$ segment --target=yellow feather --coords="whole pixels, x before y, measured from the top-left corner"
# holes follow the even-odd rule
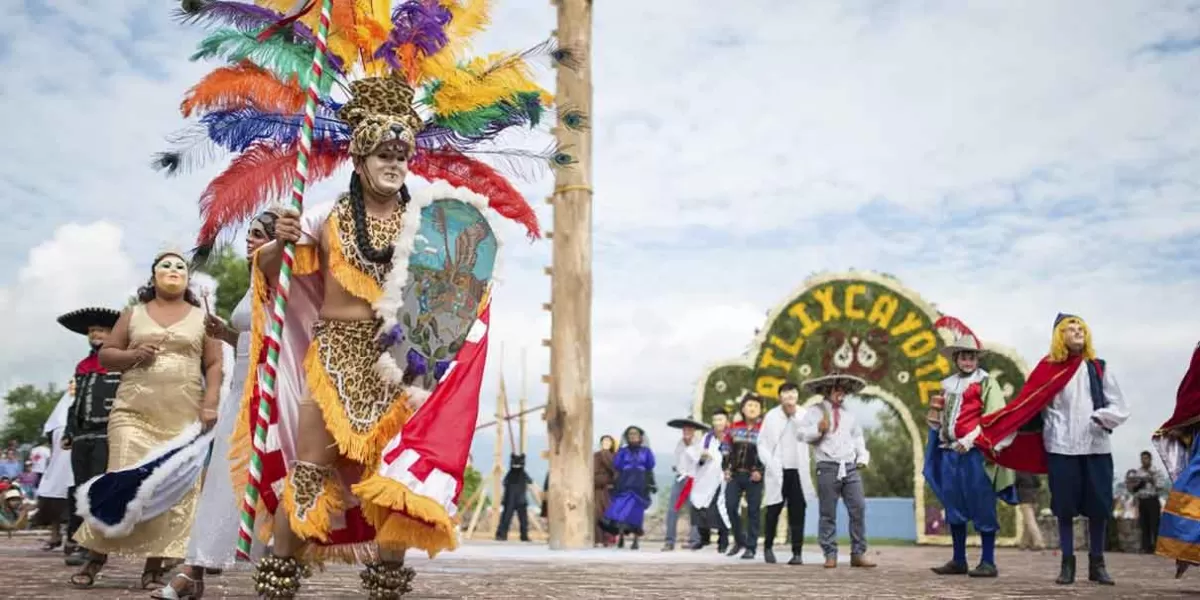
[[[488,56],[476,58],[460,68],[445,69],[445,59],[437,62],[440,85],[432,98],[437,114],[442,116],[468,111],[487,106],[508,98],[519,92],[537,92],[548,102],[551,96],[533,80],[528,63],[518,55],[507,53],[494,53]]]
[[[437,53],[423,60],[420,67],[420,73],[415,75],[415,79],[420,82],[443,79],[442,76],[455,69],[455,63],[468,48],[471,37],[482,31],[490,24],[491,0],[442,0],[442,4],[450,11],[452,18],[447,28],[448,44]]]

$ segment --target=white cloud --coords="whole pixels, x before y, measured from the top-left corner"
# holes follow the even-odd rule
[[[944,2],[750,3],[684,0],[627,1],[596,3],[594,36],[595,270],[592,332],[596,436],[638,422],[657,440],[674,439],[664,421],[685,411],[704,366],[739,355],[769,310],[813,272],[853,267],[889,272],[991,340],[1016,347],[1031,364],[1043,353],[1050,319],[1061,309],[1084,315],[1137,412],[1117,434],[1119,466],[1145,446],[1152,428],[1166,417],[1200,324],[1192,305],[1200,293],[1195,245],[1200,241],[1200,82],[1200,51],[1153,51],[1160,42],[1194,36],[1196,16],[1178,2],[1137,0],[1008,4]],[[168,22],[168,8],[149,0],[131,0],[86,10],[26,2],[10,10],[0,101],[14,118],[0,165],[0,206],[12,231],[0,244],[0,304],[20,312],[22,333],[65,350],[10,348],[0,358],[2,372],[57,379],[76,354],[70,337],[53,323],[54,301],[70,308],[106,288],[79,288],[79,297],[58,296],[52,284],[28,307],[26,277],[52,283],[55,275],[28,275],[25,258],[65,223],[109,220],[128,235],[108,248],[138,280],[147,257],[162,243],[188,244],[196,231],[195,198],[221,165],[169,181],[148,169],[147,160],[182,123],[176,109],[183,92],[212,66],[185,62],[199,34]],[[549,242],[525,245],[516,227],[505,227],[504,282],[495,295],[493,362],[480,412],[491,413],[501,341],[515,410],[520,347],[527,348],[531,405],[544,399],[549,317],[539,307],[549,299]],[[551,34],[556,13],[550,4],[499,2],[479,52],[531,46]],[[550,229],[549,178],[520,185]],[[310,189],[310,201],[327,198],[345,183],[341,177]],[[538,79],[552,87],[553,72],[544,68]],[[100,261],[98,245],[85,252]]]
[[[82,337],[61,327],[55,320],[60,314],[90,306],[121,308],[134,288],[143,281],[142,273],[122,247],[122,229],[110,222],[102,221],[84,225],[71,223],[58,227],[53,237],[30,249],[12,284],[0,289],[0,313],[6,316],[9,343],[0,346],[0,383],[4,388],[25,383],[41,385],[50,381],[64,388],[77,362],[87,354],[87,343]]]

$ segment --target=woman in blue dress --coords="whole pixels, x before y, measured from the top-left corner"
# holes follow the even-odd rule
[[[613,459],[613,466],[617,473],[616,483],[612,492],[611,503],[603,515],[602,528],[612,534],[619,536],[618,547],[623,547],[625,535],[632,535],[634,539],[630,547],[633,551],[639,549],[639,539],[644,534],[643,525],[645,512],[650,505],[652,496],[657,490],[654,478],[655,459],[642,428],[631,426],[624,431],[621,447]]]

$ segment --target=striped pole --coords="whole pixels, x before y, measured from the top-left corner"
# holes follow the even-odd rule
[[[248,481],[246,486],[241,510],[237,556],[241,560],[249,560],[253,537],[268,427],[276,401],[276,382],[284,318],[295,255],[295,245],[289,242],[285,246],[272,308],[271,322],[266,341],[267,358],[265,368],[261,374],[260,397],[253,434],[253,453],[250,460]],[[322,0],[316,44],[307,91],[305,110],[293,183],[291,207],[297,211],[302,211],[308,173],[316,105],[318,101],[318,84],[323,75],[323,64],[330,19],[332,0]]]

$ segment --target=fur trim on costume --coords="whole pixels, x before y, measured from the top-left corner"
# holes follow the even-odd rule
[[[391,271],[384,285],[383,295],[372,305],[376,314],[382,321],[378,335],[386,335],[397,323],[397,314],[404,304],[404,294],[409,282],[409,267],[411,255],[415,249],[416,237],[420,229],[422,210],[437,200],[455,200],[469,204],[481,212],[488,221],[495,235],[495,221],[492,217],[488,199],[484,196],[461,187],[455,187],[443,181],[435,181],[413,193],[402,219],[401,233],[395,243]],[[390,351],[385,351],[376,363],[376,372],[387,381],[401,383],[405,374],[405,367],[398,364]],[[414,410],[427,399],[430,390],[422,390],[424,398],[412,393],[416,386],[407,387]],[[493,269],[493,281],[498,270],[501,243],[497,235],[497,262]]]
[[[160,488],[170,477],[178,475],[180,471],[192,470],[198,478],[204,467],[203,463],[214,435],[213,430],[201,434],[202,425],[198,422],[189,426],[174,438],[131,467],[93,477],[81,486],[76,492],[77,514],[94,530],[107,538],[120,538],[129,535],[137,524],[156,517],[169,509],[170,505],[152,505],[156,497],[162,498]],[[151,468],[150,473],[139,481],[130,481],[130,485],[136,485],[136,490],[116,523],[107,522],[94,513],[90,492],[95,484],[102,479],[132,473],[163,458],[171,454],[166,460]]]

